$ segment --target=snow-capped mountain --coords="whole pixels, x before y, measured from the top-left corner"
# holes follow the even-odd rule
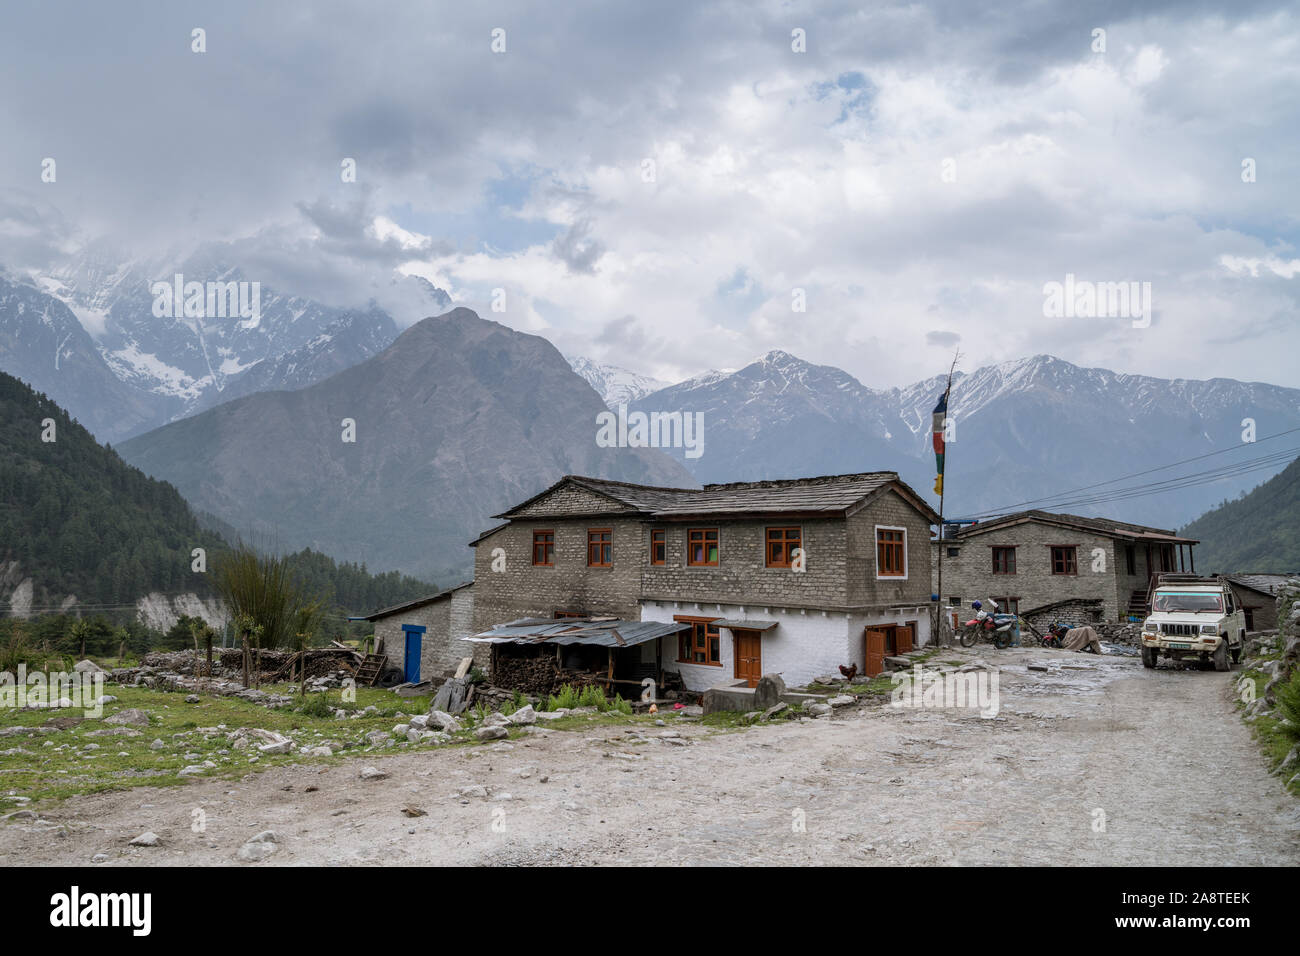
[[[1023,505],[1099,515],[1172,528],[1263,481],[1286,465],[1285,460],[1259,470],[1161,494],[1098,502],[1066,501],[1061,493],[1211,452],[1224,452],[1206,461],[1102,487],[1092,493],[1179,476],[1300,445],[1283,437],[1259,446],[1243,445],[1243,420],[1254,419],[1259,438],[1300,426],[1300,390],[1232,380],[1168,380],[1080,367],[1044,354],[956,374],[949,409],[956,431],[948,446],[946,513],[950,516],[1019,508],[1023,503],[1052,496],[1050,501]],[[668,448],[702,482],[788,477],[883,469],[895,470],[935,504],[930,415],[945,384],[941,375],[904,388],[872,389],[838,368],[814,365],[783,352],[772,352],[732,374],[710,373],[646,396],[632,405],[638,410],[703,412],[705,454],[692,460]]]
[[[614,408],[621,404],[628,404],[650,393],[666,387],[668,383],[613,365],[599,363],[582,356],[565,356],[572,369],[589,383],[601,395],[607,407]]]
[[[13,342],[0,359],[0,367],[38,386],[84,421],[101,440],[116,441],[251,391],[300,388],[379,353],[397,337],[394,319],[378,307],[346,311],[268,287],[224,260],[220,246],[207,245],[184,257],[124,262],[102,247],[93,247],[79,258],[37,277],[7,277],[11,288],[26,297],[44,295],[40,301],[0,303],[0,328]],[[57,324],[72,319],[64,347],[98,355],[93,378],[114,378],[122,389],[49,368],[49,344],[42,341],[38,315]],[[442,312],[450,303],[449,297],[424,279],[411,276],[394,280],[408,285],[409,300],[428,314]],[[132,410],[121,415],[102,408],[105,389],[120,394]],[[203,293],[191,303],[187,283],[199,283]],[[182,292],[165,297],[159,283]]]

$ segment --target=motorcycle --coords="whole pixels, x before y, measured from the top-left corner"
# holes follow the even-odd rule
[[[1000,650],[1011,645],[1013,638],[1012,630],[1016,621],[1016,616],[1008,614],[988,614],[982,616],[978,615],[964,624],[959,635],[960,645],[967,648],[974,646],[979,640],[987,640]]]
[[[1052,648],[1061,648],[1063,645],[1063,640],[1068,630],[1064,625],[1057,624],[1053,624],[1049,626],[1047,634],[1040,638],[1042,646]]]

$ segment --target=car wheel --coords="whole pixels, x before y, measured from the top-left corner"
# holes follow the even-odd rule
[[[1231,659],[1233,664],[1239,663],[1241,658],[1243,645],[1239,644],[1231,649]]]
[[[1153,669],[1157,666],[1158,652],[1156,649],[1143,647],[1141,650],[1141,654],[1143,666],[1148,669]]]
[[[1230,666],[1228,658],[1228,646],[1226,637],[1224,637],[1213,653],[1212,658],[1214,669],[1221,672],[1230,670]]]

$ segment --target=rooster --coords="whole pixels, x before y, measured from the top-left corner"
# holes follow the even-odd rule
[[[839,672],[845,677],[847,681],[851,683],[854,679],[857,673],[857,664],[853,663],[847,667],[843,665],[839,665]]]

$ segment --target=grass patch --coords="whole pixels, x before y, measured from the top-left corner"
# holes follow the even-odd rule
[[[119,699],[103,708],[103,714],[51,732],[0,736],[0,813],[20,806],[15,797],[28,797],[35,806],[77,795],[150,786],[171,786],[186,782],[178,773],[186,766],[212,761],[218,766],[200,775],[206,778],[235,778],[285,764],[309,762],[327,763],[372,746],[365,736],[374,730],[391,731],[398,713],[415,714],[428,712],[428,697],[398,698],[385,689],[358,687],[356,703],[344,703],[338,690],[307,695],[305,706],[273,709],[231,697],[200,695],[200,703],[185,704],[187,693],[107,685],[104,692]],[[222,725],[228,732],[242,727],[266,729],[292,737],[296,743],[314,747],[327,741],[340,741],[345,748],[335,757],[309,757],[296,752],[282,755],[259,754],[255,746],[237,751],[223,731],[198,731]],[[39,727],[54,719],[82,717],[81,709],[64,710],[7,710],[0,713],[0,728]],[[141,734],[92,736],[93,731],[115,729],[103,719],[128,708],[138,708],[151,715],[150,727],[125,727]],[[335,708],[357,713],[372,704],[378,712],[347,719],[334,719]],[[290,693],[288,684],[263,687],[270,692]],[[150,748],[156,738],[166,745],[156,752]],[[394,749],[411,746],[402,740]]]
[[[1279,707],[1266,714],[1262,714],[1249,723],[1253,735],[1264,756],[1270,771],[1276,770],[1291,750],[1300,740],[1296,735],[1292,725],[1284,725],[1287,691],[1293,694],[1300,693],[1300,672],[1293,675],[1289,688],[1278,687],[1284,692],[1278,694]],[[1242,699],[1242,690],[1246,681],[1253,684],[1255,698],[1262,698],[1265,687],[1271,678],[1261,671],[1252,669],[1241,673],[1237,679],[1237,709],[1243,713],[1247,705]],[[1300,797],[1300,780],[1287,786],[1287,781],[1300,772],[1300,766],[1295,766],[1285,773],[1284,785],[1291,794]],[[1279,653],[1261,659],[1266,661],[1281,658]]]

